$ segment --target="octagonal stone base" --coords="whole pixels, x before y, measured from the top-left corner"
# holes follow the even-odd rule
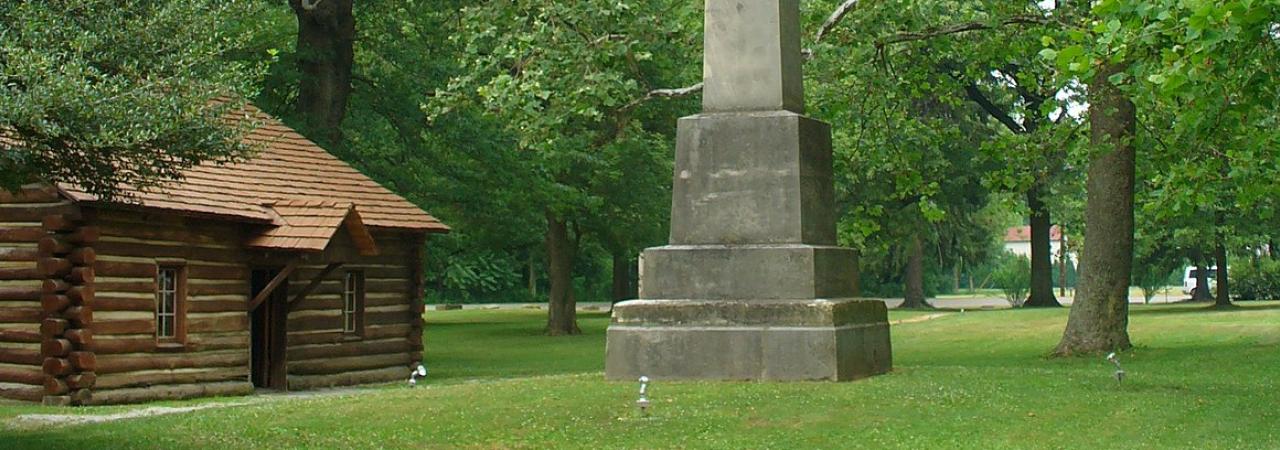
[[[887,309],[882,301],[859,299],[819,299],[815,300],[632,300],[616,305],[607,336],[606,377],[615,380],[632,380],[642,376],[658,379],[686,379],[792,381],[813,380],[845,381],[886,373],[892,366]]]

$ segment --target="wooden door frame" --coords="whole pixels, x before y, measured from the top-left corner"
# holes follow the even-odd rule
[[[250,342],[251,348],[250,379],[257,387],[287,391],[287,332],[288,306],[288,282],[286,273],[286,279],[280,281],[267,298],[259,300],[257,307],[248,311],[250,318]],[[250,293],[251,298],[256,297],[258,293],[254,285],[253,274],[259,272],[267,272],[266,282],[269,284],[279,274],[290,270],[286,267],[262,265],[251,266]],[[259,367],[259,370],[266,370],[266,374],[255,373],[254,369],[260,354],[264,354],[266,367]],[[258,386],[258,376],[265,377],[263,386]],[[255,333],[266,334],[257,340]],[[262,325],[257,325],[261,319]]]

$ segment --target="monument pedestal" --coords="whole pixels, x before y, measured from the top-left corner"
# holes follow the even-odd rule
[[[891,351],[885,305],[882,301],[855,299],[815,299],[811,300],[632,300],[616,305],[608,332],[606,359],[606,377],[615,380],[633,380],[641,376],[659,379],[754,380],[763,381],[845,381],[886,373],[891,367]]]
[[[830,127],[825,123],[804,116],[798,0],[706,0],[703,113],[679,120],[672,202],[670,245],[646,250],[641,268],[640,299],[616,304],[607,337],[606,376],[611,379],[633,379],[642,376],[664,379],[769,380],[849,380],[884,373],[892,367],[886,307],[882,301],[853,299],[853,251],[837,247]]]

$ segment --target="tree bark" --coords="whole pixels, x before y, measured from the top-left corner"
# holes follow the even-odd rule
[[[632,298],[630,291],[631,279],[631,271],[632,265],[630,260],[625,253],[616,253],[612,255],[612,302],[615,303]]]
[[[537,299],[537,283],[535,261],[532,250],[530,253],[528,263],[528,291],[531,299]]]
[[[1053,292],[1051,252],[1051,230],[1052,224],[1048,209],[1040,197],[1041,188],[1038,184],[1027,191],[1027,204],[1030,211],[1031,247],[1031,280],[1029,296],[1024,306],[1031,307],[1061,307]]]
[[[905,271],[904,282],[904,299],[903,308],[929,308],[930,306],[925,300],[923,277],[924,273],[923,264],[924,257],[923,250],[923,244],[918,234],[913,234],[908,244],[908,259]]]
[[[1056,355],[1067,355],[1121,350],[1131,348],[1128,332],[1128,289],[1130,284],[1134,243],[1134,200],[1136,112],[1134,105],[1122,90],[1110,83],[1109,77],[1124,70],[1124,65],[1108,64],[1100,67],[1090,85],[1090,100],[1089,117],[1092,143],[1097,149],[1087,169],[1085,219],[1085,242],[1082,256],[1078,289],[1063,336],[1055,351]]]
[[[1228,254],[1225,243],[1225,237],[1219,233],[1217,239],[1215,253],[1215,257],[1217,268],[1216,272],[1217,286],[1215,300],[1215,307],[1229,307],[1233,306],[1229,296],[1228,258]]]
[[[1208,301],[1212,298],[1208,281],[1208,268],[1205,262],[1205,257],[1200,249],[1197,248],[1192,250],[1192,257],[1196,265],[1196,283],[1192,293],[1192,301]]]
[[[1067,255],[1067,249],[1065,237],[1065,230],[1060,227],[1059,246],[1059,252],[1058,256],[1059,262],[1059,295],[1066,298],[1067,276],[1067,265],[1069,262]]]
[[[299,68],[302,74],[299,85],[298,110],[310,130],[327,143],[341,142],[341,125],[346,113],[348,99],[352,89],[353,47],[355,36],[355,23],[352,11],[353,0],[331,0],[309,1],[310,9],[300,0],[288,0],[298,20],[297,52]]]
[[[546,213],[548,227],[545,240],[549,270],[550,286],[547,323],[545,333],[552,336],[581,334],[576,320],[576,299],[574,293],[572,276],[573,260],[576,249],[573,241],[569,236],[566,221],[550,213]]]

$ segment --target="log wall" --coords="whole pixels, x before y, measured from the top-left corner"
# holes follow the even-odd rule
[[[370,257],[358,256],[326,275],[322,282],[290,312],[288,327],[288,384],[290,389],[326,387],[407,379],[411,368],[422,361],[422,310],[421,261],[424,238],[422,234],[375,230],[373,234],[381,255]],[[365,279],[364,329],[362,335],[344,334],[342,317],[344,280],[347,271],[363,271]],[[324,263],[301,265],[290,278],[291,298],[326,268]],[[328,252],[349,255],[355,253],[348,238],[339,233]]]
[[[65,260],[55,261],[48,257],[56,250],[70,251],[71,247],[42,251],[41,242],[48,234],[44,227],[45,217],[59,215],[74,215],[79,211],[73,203],[63,200],[51,186],[25,186],[16,194],[0,190],[0,397],[39,402],[45,397],[44,350],[56,352],[75,350],[75,345],[62,340],[51,340],[46,344],[41,325],[47,314],[42,301],[48,285],[50,292],[66,291],[71,285],[64,280],[46,283],[45,269],[57,274],[69,274],[71,267],[64,264]],[[64,296],[48,296],[47,306],[55,312],[62,312]],[[58,377],[49,377],[54,386],[60,388]],[[62,330],[48,330],[57,332],[60,339]]]
[[[92,398],[93,404],[111,404],[214,395],[244,395],[254,391],[249,379],[250,343],[247,303],[250,269],[247,255],[239,246],[244,237],[242,225],[162,214],[96,208],[86,212],[101,234],[96,250],[96,298],[94,322],[94,347],[97,359],[96,382]],[[156,267],[164,264],[184,265],[187,291],[185,299],[185,340],[178,345],[157,343],[155,313]]]

